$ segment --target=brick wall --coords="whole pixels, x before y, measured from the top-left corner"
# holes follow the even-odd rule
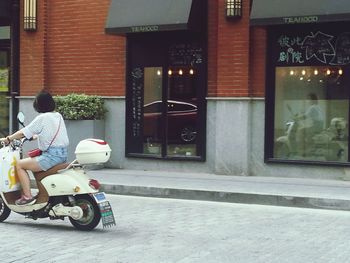
[[[21,95],[33,95],[39,90],[46,87],[54,94],[66,94],[72,92],[80,92],[108,96],[120,96],[125,95],[125,68],[126,62],[125,37],[105,34],[104,29],[109,7],[110,0],[76,0],[72,1],[60,0],[51,1],[47,0],[38,1],[39,7],[39,13],[38,18],[39,24],[37,32],[27,32],[21,31],[20,77]],[[208,96],[230,97],[263,96],[265,80],[265,31],[261,29],[249,29],[249,0],[243,0],[243,13],[242,18],[236,21],[230,21],[225,18],[225,0],[208,0],[209,7],[208,28]]]
[[[218,1],[209,1],[208,2],[208,96],[216,96],[217,84],[218,61],[217,58],[218,54],[217,50],[218,46],[218,40],[217,42],[218,36]]]
[[[250,54],[250,63],[249,80],[250,92],[251,96],[258,97],[265,97],[265,71],[266,49],[266,30],[263,28],[255,27],[251,29]]]
[[[208,96],[215,97],[240,97],[244,96],[263,97],[265,88],[265,70],[266,48],[266,31],[262,28],[249,27],[250,0],[243,0],[243,13],[242,18],[236,21],[225,20],[225,0],[213,1],[209,0],[208,38]]]
[[[41,22],[36,33],[23,31],[23,18],[21,15],[20,47],[20,91],[22,96],[34,94],[37,91],[43,88],[44,84],[44,40],[45,8],[45,1],[38,1],[38,18]],[[21,0],[21,7],[23,7],[23,0]]]
[[[225,0],[218,0],[217,3],[216,13],[217,29],[213,29],[215,20],[211,18],[209,20],[209,35],[210,41],[216,41],[216,43],[209,45],[209,72],[212,72],[216,66],[217,75],[216,80],[216,85],[212,84],[215,82],[215,78],[211,78],[209,82],[208,92],[208,96],[233,97],[249,96],[248,80],[249,60],[249,1],[243,1],[243,13],[241,19],[231,21],[226,19],[225,14]],[[215,15],[213,9],[211,15]],[[210,3],[209,8],[210,10],[210,5],[214,5],[214,3]],[[214,38],[216,34],[216,40]]]
[[[44,87],[48,88],[53,94],[66,94],[72,92],[83,92],[87,94],[95,94],[109,96],[125,95],[125,38],[105,34],[104,29],[109,7],[109,0],[94,1],[90,0],[77,0],[73,1],[59,0],[52,1],[44,0],[39,2],[39,28],[37,32],[21,32],[21,95],[33,95],[37,91]]]

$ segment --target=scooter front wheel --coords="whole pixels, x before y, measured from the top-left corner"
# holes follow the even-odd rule
[[[6,220],[10,214],[11,211],[7,206],[1,196],[0,197],[0,222],[2,222]]]
[[[81,219],[77,220],[73,219],[74,218],[69,217],[69,219],[73,226],[80,230],[85,231],[89,231],[93,229],[99,224],[101,217],[101,213],[99,208],[97,204],[93,198],[91,196],[87,195],[79,195],[75,197],[75,205],[80,207],[83,211],[83,216]]]

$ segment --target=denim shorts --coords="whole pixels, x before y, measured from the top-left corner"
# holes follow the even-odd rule
[[[67,161],[67,158],[68,152],[66,147],[49,147],[49,149],[48,150],[43,152],[40,156],[35,157],[40,167],[43,171],[46,171],[54,166]]]

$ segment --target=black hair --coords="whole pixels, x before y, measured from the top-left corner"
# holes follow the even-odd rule
[[[317,95],[314,93],[309,93],[308,96],[309,99],[315,101],[319,100],[318,99]]]
[[[33,104],[34,109],[39,113],[51,112],[55,110],[56,104],[51,94],[45,91],[40,91],[36,96],[34,101]]]

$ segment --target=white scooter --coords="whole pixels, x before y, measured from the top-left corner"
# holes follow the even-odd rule
[[[3,145],[0,152],[0,222],[6,220],[12,211],[23,215],[28,218],[36,219],[40,218],[61,219],[68,217],[73,226],[80,230],[88,231],[94,229],[99,223],[102,217],[103,227],[115,225],[115,221],[111,207],[103,192],[99,192],[100,185],[98,181],[88,177],[84,169],[84,165],[102,163],[107,162],[110,157],[111,150],[109,146],[105,141],[97,139],[87,139],[82,141],[77,145],[75,153],[77,159],[70,164],[66,163],[55,166],[47,171],[33,174],[37,184],[38,192],[35,203],[31,205],[19,206],[14,203],[21,195],[21,188],[17,177],[15,168],[16,162],[22,154],[22,147],[26,139],[12,141],[8,146]],[[22,124],[24,121],[24,114],[20,115],[23,119],[18,118]]]
[[[312,136],[311,140],[309,142],[305,141],[305,150],[301,153],[297,151],[297,133],[301,126],[300,119],[297,114],[294,114],[290,106],[287,103],[287,107],[292,116],[292,120],[287,121],[286,124],[285,134],[277,138],[275,142],[275,156],[282,159],[297,158],[301,156],[313,159],[332,161],[343,161],[347,159],[346,154],[347,152],[346,143],[348,139],[345,135],[347,125],[345,119],[341,117],[333,117],[328,128]]]

